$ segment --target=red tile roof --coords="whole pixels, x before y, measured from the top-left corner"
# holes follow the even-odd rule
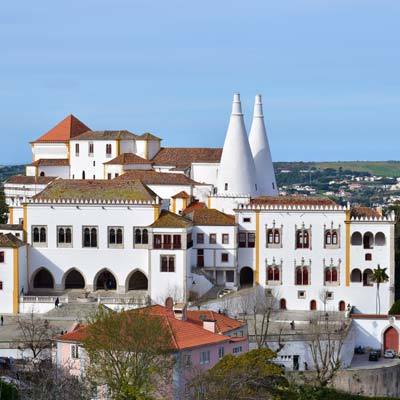
[[[188,218],[192,220],[195,225],[204,226],[208,225],[213,226],[218,226],[216,225],[225,226],[232,226],[236,225],[235,216],[233,215],[226,214],[220,211],[215,209],[201,208],[193,209],[188,213],[185,208],[182,214]]]
[[[217,333],[225,334],[233,330],[246,326],[246,322],[244,321],[233,319],[223,314],[218,313],[210,310],[187,310],[187,321],[194,323],[200,326],[204,325],[203,324],[203,320],[212,320],[216,321],[216,325]]]
[[[83,133],[83,132],[90,131],[90,128],[88,127],[73,115],[69,115],[63,120],[50,130],[38,138],[34,143],[47,142],[66,142],[75,137]]]
[[[7,184],[15,184],[32,185],[37,184],[44,185],[48,184],[58,178],[54,177],[42,176],[36,176],[38,177],[32,176],[16,175],[8,178],[4,183]]]
[[[138,164],[153,164],[152,162],[133,153],[123,153],[121,154],[115,158],[105,163],[107,165],[117,165]]]
[[[149,225],[153,228],[185,228],[189,227],[193,225],[192,221],[179,215],[166,210],[162,210],[160,214],[158,219],[151,225]]]
[[[172,147],[170,148],[161,148],[159,152],[155,156],[152,160],[155,164],[162,165],[174,166],[180,168],[188,168],[193,163],[202,163],[200,162],[209,163],[219,163],[221,158],[222,152],[222,148],[180,148]]]
[[[137,138],[137,135],[127,130],[119,130],[111,131],[113,130],[97,131],[91,131],[89,130],[85,132],[74,138],[74,140],[120,140],[118,139],[125,140],[133,140]]]
[[[138,140],[144,140],[151,141],[156,140],[161,141],[162,139],[148,132],[146,132],[139,136],[138,135]]]
[[[378,209],[360,206],[353,206],[351,209],[351,217],[362,217],[371,218],[373,217],[378,218],[382,217],[382,213],[377,210]]]
[[[180,191],[180,192],[172,196],[172,198],[181,198],[186,199],[190,198],[190,195],[185,191]]]
[[[159,172],[152,170],[129,170],[113,180],[126,181],[135,180],[139,180],[146,184],[169,185],[200,185],[185,175],[181,173],[165,173]]]
[[[24,245],[25,243],[12,234],[10,233],[5,234],[1,233],[0,234],[0,248],[18,248]]]
[[[35,161],[30,164],[32,166],[69,166],[69,160],[67,159],[40,159]]]
[[[334,201],[328,198],[318,197],[293,196],[292,196],[261,196],[251,200],[251,204],[256,205],[305,205],[321,206],[323,205],[328,206],[337,205]]]
[[[187,214],[191,212],[196,209],[201,209],[206,208],[206,204],[203,202],[197,201],[199,200],[195,200],[187,206],[183,211],[182,214]]]
[[[228,342],[232,340],[232,338],[216,333],[211,332],[202,328],[199,324],[195,317],[193,322],[189,320],[183,321],[175,318],[172,310],[159,305],[155,305],[144,308],[127,311],[127,313],[132,314],[140,312],[148,313],[148,315],[161,317],[165,327],[171,336],[171,340],[174,349],[179,350],[192,348],[219,343]],[[84,327],[82,328],[78,328],[57,338],[62,341],[69,341],[80,342],[85,339],[87,332]],[[238,338],[238,340],[247,340],[244,338]],[[233,320],[232,324],[238,321]]]

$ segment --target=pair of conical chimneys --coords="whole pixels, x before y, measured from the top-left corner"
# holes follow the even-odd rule
[[[218,194],[226,194],[249,195],[253,196],[266,195],[273,196],[278,194],[273,166],[264,121],[262,106],[261,95],[256,95],[252,124],[249,137],[247,135],[245,127],[239,94],[234,94],[231,117],[227,131],[218,172],[218,179],[217,184]]]

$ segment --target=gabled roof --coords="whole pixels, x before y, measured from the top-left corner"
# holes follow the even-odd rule
[[[251,205],[294,205],[317,206],[332,206],[337,205],[334,201],[328,198],[320,197],[290,196],[262,196],[251,199]]]
[[[187,310],[187,321],[194,323],[202,327],[204,320],[212,320],[216,322],[216,333],[224,334],[236,329],[246,326],[246,322],[228,317],[227,315],[209,310]]]
[[[69,166],[70,164],[68,159],[40,159],[35,161],[30,164],[32,166]]]
[[[151,141],[156,140],[161,141],[162,139],[148,132],[147,132],[137,137],[137,140],[144,140]]]
[[[161,148],[159,152],[156,154],[152,160],[155,164],[159,165],[163,165],[174,166],[180,168],[186,168],[190,167],[192,163],[202,163],[200,162],[209,163],[219,163],[221,158],[222,150],[221,148],[183,148],[171,147],[169,148]]]
[[[146,184],[165,185],[200,185],[185,175],[181,173],[165,173],[159,172],[152,170],[129,170],[113,180],[128,181],[138,179]]]
[[[118,165],[137,164],[149,164],[149,165],[153,164],[152,162],[133,153],[123,153],[121,154],[115,158],[103,164],[110,165]]]
[[[185,191],[180,191],[180,192],[172,196],[172,198],[181,198],[186,199],[190,198],[190,195]]]
[[[10,233],[4,234],[0,233],[0,248],[18,248],[24,245],[25,243]]]
[[[8,178],[4,183],[5,184],[18,184],[29,185],[33,185],[37,184],[44,185],[48,184],[54,180],[58,178],[54,177],[42,176],[32,176],[16,175]]]
[[[182,214],[188,214],[192,212],[192,211],[196,209],[200,209],[207,208],[205,203],[197,200],[193,200],[182,212]]]
[[[182,214],[188,218],[193,221],[194,225],[203,226],[235,226],[236,224],[234,215],[226,214],[220,211],[215,209],[201,208],[193,209],[188,213],[185,209]]]
[[[186,218],[179,215],[166,210],[162,210],[158,218],[151,226],[153,228],[185,228],[189,227],[193,225],[192,221]]]
[[[37,195],[32,198],[35,200],[85,200],[128,201],[152,201],[158,197],[155,193],[139,180],[128,181],[106,180],[68,180],[58,179]]]
[[[49,142],[67,142],[71,139],[83,133],[83,132],[90,131],[90,128],[88,127],[77,118],[71,114],[64,119],[55,126],[50,130],[41,136],[35,141],[32,143]]]
[[[137,135],[127,130],[106,130],[104,131],[89,131],[85,132],[74,138],[74,140],[133,140],[137,138]]]

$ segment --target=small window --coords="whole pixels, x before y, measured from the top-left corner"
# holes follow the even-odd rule
[[[192,365],[191,354],[184,354],[183,359],[184,366],[189,367]]]
[[[0,290],[3,290],[3,281],[0,281]]]
[[[221,359],[224,357],[224,347],[220,347],[218,350],[218,358]]]
[[[89,156],[93,156],[94,150],[94,143],[89,143]]]
[[[222,243],[225,244],[229,244],[229,234],[222,234]]]
[[[197,233],[196,238],[197,245],[198,244],[204,244],[204,234],[202,233]]]
[[[117,247],[119,248],[123,247],[123,228],[121,227],[108,227],[108,245],[111,249],[113,247]]]
[[[228,189],[228,183],[225,183],[224,188],[225,186],[225,191],[229,190]]]
[[[156,249],[161,249],[162,245],[162,235],[158,234],[154,234],[153,237],[153,247]]]
[[[175,272],[175,256],[169,256],[163,255],[165,256],[161,256],[161,272]]]
[[[204,351],[200,353],[200,363],[201,365],[210,363],[210,351]]]
[[[251,218],[249,217],[244,217],[243,219],[243,223],[250,223],[251,222]]]
[[[110,144],[106,144],[106,156],[109,157],[111,156],[112,150],[112,145]]]
[[[98,228],[94,226],[85,226],[87,227],[83,227],[83,247],[86,248],[97,248],[98,244],[98,239],[97,241],[98,235]]]
[[[74,359],[79,359],[79,346],[77,344],[73,344],[72,346],[71,344],[71,358]]]
[[[305,299],[306,297],[306,292],[304,291],[298,291],[298,298],[301,299]]]
[[[78,158],[79,154],[79,145],[77,142],[75,145],[75,154]]]
[[[233,354],[238,354],[242,352],[242,346],[237,346],[239,347],[234,347],[233,350]]]
[[[4,263],[5,261],[5,253],[6,252],[2,251],[0,253],[0,263]]]
[[[254,248],[255,246],[255,233],[250,233],[252,232],[248,233],[248,247],[250,248]]]
[[[116,178],[120,175],[118,173],[115,173],[115,178]]]
[[[110,180],[112,179],[112,174],[110,173],[107,174],[107,179]]]
[[[234,271],[226,271],[226,282],[233,283],[234,281]]]
[[[173,249],[181,249],[182,245],[181,247],[181,235],[173,235]]]
[[[32,229],[32,241],[34,246],[46,246],[47,244],[47,226],[33,226]]]
[[[211,233],[209,236],[209,244],[216,244],[216,235],[215,233]]]
[[[221,262],[228,262],[229,260],[229,254],[227,253],[221,253]]]
[[[57,246],[60,247],[72,247],[72,226],[58,226],[57,229]]]
[[[365,261],[372,261],[372,254],[370,253],[366,253],[365,256]]]

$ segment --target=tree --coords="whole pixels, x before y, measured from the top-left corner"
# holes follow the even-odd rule
[[[380,315],[380,294],[379,292],[380,288],[380,284],[388,281],[389,277],[386,272],[387,268],[380,268],[380,265],[378,264],[377,268],[373,270],[372,279],[376,284],[376,313]]]
[[[19,317],[17,321],[18,331],[17,339],[15,341],[18,347],[23,350],[30,350],[33,362],[41,358],[47,358],[50,356],[46,352],[51,350],[53,338],[59,333],[57,329],[50,324],[48,320],[38,317],[32,312],[27,316]]]
[[[168,390],[171,379],[174,359],[171,353],[172,346],[170,333],[162,318],[148,313],[146,309],[126,311],[116,313],[100,307],[96,315],[90,318],[83,345],[88,358],[88,365],[86,371],[88,380],[96,387],[106,386],[114,400],[139,400],[158,398],[165,398],[162,390]]]
[[[316,382],[318,386],[325,387],[330,384],[341,366],[341,354],[343,345],[348,333],[348,326],[344,321],[330,320],[327,313],[322,317],[310,321],[310,332],[308,335],[307,341],[316,373]]]
[[[329,290],[326,288],[324,288],[319,291],[319,298],[323,304],[323,311],[326,312],[326,306],[329,299]]]
[[[8,217],[8,207],[5,201],[5,198],[4,193],[2,189],[0,189],[0,223],[7,223]]]
[[[271,362],[277,354],[266,348],[252,350],[239,356],[227,355],[220,360],[214,367],[196,376],[189,385],[187,397],[191,399],[206,400],[266,399],[283,399],[287,397],[283,395],[288,385],[282,368]]]

